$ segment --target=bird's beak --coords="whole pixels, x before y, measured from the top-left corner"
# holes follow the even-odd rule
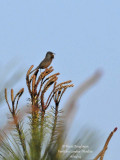
[[[53,59],[55,54],[55,53],[53,53],[52,56]]]

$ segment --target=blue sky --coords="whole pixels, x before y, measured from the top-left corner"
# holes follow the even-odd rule
[[[49,1],[50,0],[39,1],[41,0],[27,1],[5,0],[0,2],[0,62],[3,66],[14,58],[18,63],[22,65],[25,72],[31,64],[38,65],[48,50],[55,52],[56,54],[55,58],[52,64],[55,69],[55,72],[61,72],[59,81],[63,81],[71,79],[75,85],[75,87],[66,93],[61,104],[63,105],[73,90],[80,84],[90,76],[98,69],[102,70],[104,74],[100,81],[92,88],[87,93],[82,96],[79,102],[80,108],[77,115],[83,125],[88,125],[99,130],[103,135],[103,144],[111,130],[113,130],[116,126],[120,129],[120,55],[120,49],[119,45],[120,41],[120,1],[118,0],[69,0],[63,0],[59,1],[55,0]],[[112,159],[117,160],[119,156],[120,140],[120,131],[118,130],[110,142],[108,150],[105,156],[105,160]],[[25,86],[25,77],[15,88],[19,89]]]

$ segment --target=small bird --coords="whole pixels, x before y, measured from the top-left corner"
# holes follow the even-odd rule
[[[45,58],[43,60],[38,66],[38,68],[37,66],[34,70],[29,73],[31,73],[36,70],[39,69],[44,69],[48,67],[52,62],[52,61],[54,58],[54,53],[50,51],[49,50],[46,54]]]

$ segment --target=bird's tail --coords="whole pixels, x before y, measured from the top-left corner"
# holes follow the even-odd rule
[[[30,74],[35,71],[39,69],[39,67],[36,68],[30,72]]]

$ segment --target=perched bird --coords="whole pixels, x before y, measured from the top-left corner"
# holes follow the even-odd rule
[[[54,57],[54,53],[49,51],[46,53],[45,59],[44,57],[43,61],[38,65],[38,67],[34,69],[34,70],[29,73],[31,73],[36,70],[39,69],[44,69],[48,67],[51,63]]]

